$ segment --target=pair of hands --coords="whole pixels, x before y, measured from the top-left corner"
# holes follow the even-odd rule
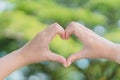
[[[79,59],[86,58],[90,58],[94,59],[101,58],[113,59],[108,55],[112,54],[112,49],[114,45],[115,44],[101,37],[89,29],[82,25],[76,22],[72,22],[67,26],[68,27],[64,30],[59,24],[55,23],[51,25],[41,32],[38,33],[34,38],[21,48],[19,50],[21,53],[23,58],[28,64],[40,62],[47,61],[55,61],[59,62],[65,66],[66,67],[67,67],[73,62]],[[83,42],[84,46],[82,50],[69,56],[67,59],[67,60],[62,56],[55,53],[51,52],[49,48],[49,44],[51,41],[57,34],[61,36],[62,39],[69,39],[71,35],[72,34],[73,34],[78,37],[79,40]]]

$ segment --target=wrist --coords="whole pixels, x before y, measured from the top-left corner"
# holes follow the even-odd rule
[[[28,64],[28,63],[24,58],[21,51],[19,50],[14,50],[16,51],[12,52],[12,56],[13,55],[18,59],[21,64],[22,66],[23,64],[23,66]]]
[[[26,45],[21,48],[17,50],[23,60],[26,65],[32,64],[33,63],[37,63],[36,60],[37,59],[34,55],[33,53],[38,53],[29,48],[30,47]]]
[[[112,45],[112,49],[111,47],[110,51],[108,55],[108,59],[109,59],[115,62],[120,64],[120,45],[115,43]]]
[[[115,43],[115,46],[113,54],[115,54],[114,61],[120,64],[120,45]]]
[[[27,52],[22,49],[20,49],[16,50],[16,51],[18,55],[21,59],[24,65],[27,65],[31,64],[31,60],[29,58],[27,54],[29,52]]]

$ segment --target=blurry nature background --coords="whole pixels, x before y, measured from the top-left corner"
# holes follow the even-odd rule
[[[120,43],[120,0],[0,0],[0,57],[7,55],[10,52],[19,48],[24,45],[27,41],[31,40],[37,33],[45,28],[49,25],[55,22],[59,23],[61,25],[65,28],[71,21],[76,21],[83,24],[98,34],[114,42]],[[45,62],[26,66],[14,72],[5,79],[6,80],[120,80],[120,65],[114,62],[107,60],[103,59],[97,60],[86,59],[82,59],[75,62],[68,68],[65,68],[60,64],[56,62]],[[62,55],[67,58],[69,55],[82,49],[82,44],[74,35],[67,41],[62,40],[58,35],[50,44],[50,48],[52,51]],[[13,64],[15,63],[11,63],[11,65]]]

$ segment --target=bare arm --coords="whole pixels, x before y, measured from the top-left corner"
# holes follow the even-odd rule
[[[58,34],[63,38],[65,37],[64,34],[65,34],[64,30],[61,26],[56,23],[51,25],[43,31],[38,33],[35,37],[21,48],[15,51],[14,51],[6,56],[0,59],[0,80],[2,80],[12,72],[19,68],[29,64],[40,62],[47,61],[55,61],[59,62],[65,66],[66,64],[66,59],[64,57],[54,53],[49,50],[49,44],[52,39]]]
[[[68,66],[73,62],[79,59],[86,58],[96,59],[101,58],[109,59],[118,63],[120,63],[120,45],[112,42],[98,35],[91,30],[86,27],[85,26],[80,24],[76,22],[71,22],[73,23],[70,23],[67,27],[65,31],[66,31],[66,39],[68,39],[69,38],[71,34],[75,34],[82,43],[83,41],[83,49],[80,51],[76,53],[71,55],[70,57],[69,55],[67,62],[68,62]]]
[[[120,44],[114,43],[114,45],[112,49],[114,50],[111,50],[111,55],[109,55],[109,59],[110,58],[114,61],[120,64]]]
[[[4,78],[12,72],[17,69],[23,66],[27,65],[27,63],[23,58],[20,52],[20,51],[17,50],[15,51],[0,59],[0,80],[4,80],[2,79]]]

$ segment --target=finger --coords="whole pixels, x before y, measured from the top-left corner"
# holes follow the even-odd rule
[[[64,67],[67,67],[66,60],[64,57],[55,53],[51,53],[51,55],[49,57],[51,61],[55,61],[60,63],[64,65]]]
[[[57,23],[55,23],[53,24],[48,27],[47,28],[44,32],[46,33],[46,35],[50,41],[58,34],[63,38],[64,38],[65,32],[63,28]]]
[[[87,42],[89,37],[90,37],[89,34],[90,36],[88,29],[87,31],[87,27],[86,29],[83,25],[76,22],[71,22],[67,27],[65,31],[66,33],[66,39],[68,39],[69,38],[71,34],[75,34],[83,43],[86,43]]]
[[[68,39],[69,38],[71,34],[75,34],[81,41],[85,35],[85,29],[80,25],[78,24],[80,23],[75,22],[71,22],[67,27],[65,30],[66,34],[66,39]]]
[[[66,29],[65,30],[65,38],[68,39],[70,38],[71,34],[75,33],[74,32],[74,28],[71,27],[73,26],[68,25]]]
[[[87,38],[89,36],[90,37],[98,35],[90,29],[81,24],[77,22],[72,22],[71,21],[70,26],[72,26],[76,29],[74,34],[77,36],[80,36],[82,34],[82,33],[86,35],[88,36],[84,38]],[[80,33],[81,31],[81,34],[80,35],[76,33],[79,32]],[[81,37],[82,37],[83,36],[81,36]]]
[[[87,57],[87,53],[84,49],[83,51],[73,54],[72,55],[68,57],[67,62],[67,66],[70,66],[72,62],[76,61],[77,60],[82,59]]]

